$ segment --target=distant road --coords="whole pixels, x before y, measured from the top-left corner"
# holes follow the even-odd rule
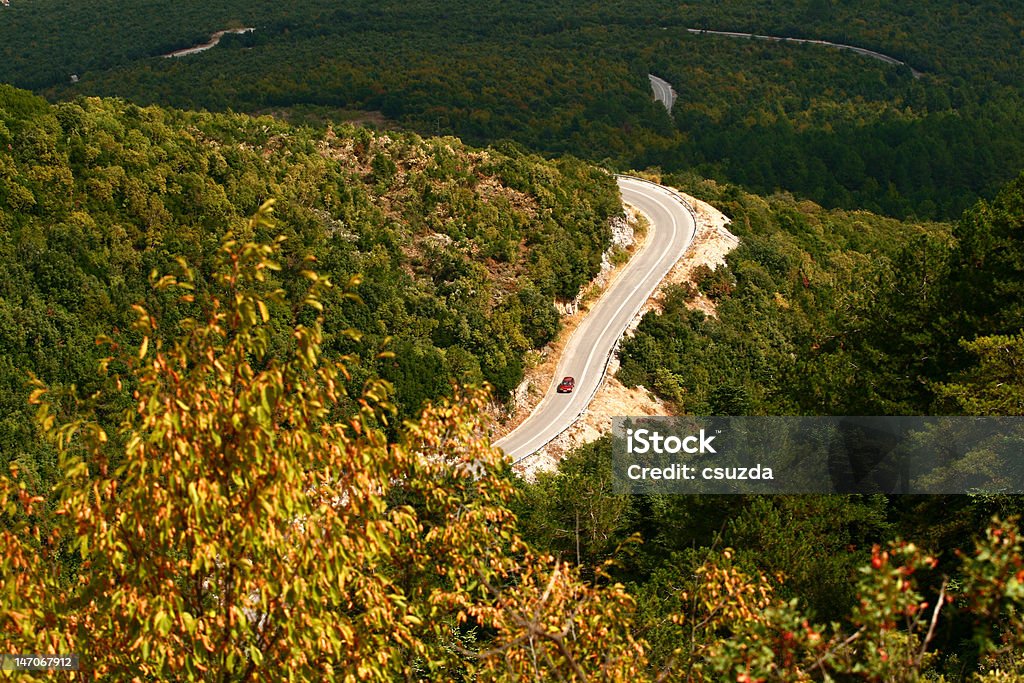
[[[218,31],[212,34],[208,42],[188,48],[178,50],[162,55],[164,58],[172,58],[185,56],[202,52],[210,49],[218,44],[225,34],[244,34],[256,31],[252,26],[247,28],[229,29]]]
[[[736,32],[698,29],[689,28],[687,31],[694,34],[709,34],[740,38],[749,38],[781,42],[821,45],[850,51],[882,61],[893,65],[908,66],[914,78],[920,78],[923,74],[904,62],[888,55],[860,47],[820,40],[804,39]]]
[[[646,244],[633,256],[620,274],[594,306],[567,342],[552,382],[542,400],[522,424],[496,443],[516,463],[541,449],[573,423],[589,404],[603,380],[609,360],[626,328],[665,276],[692,243],[696,228],[693,211],[678,194],[668,188],[633,177],[619,176],[618,183],[623,201],[641,211],[650,222]],[[573,376],[577,382],[572,394],[557,394],[557,385],[564,376]]]
[[[652,74],[648,74],[655,99],[662,103],[670,114],[677,96],[677,94],[668,82]]]

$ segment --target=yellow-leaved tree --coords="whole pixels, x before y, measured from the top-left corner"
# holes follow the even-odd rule
[[[532,553],[519,538],[508,504],[513,492],[503,454],[490,446],[479,416],[486,397],[481,392],[459,391],[454,399],[426,408],[419,422],[404,426],[402,442],[390,444],[379,427],[390,415],[384,383],[367,384],[354,415],[341,412],[348,359],[324,358],[320,293],[332,283],[310,270],[306,298],[293,306],[273,283],[279,243],[261,244],[228,237],[222,244],[208,294],[195,294],[190,270],[153,280],[155,286],[201,312],[167,335],[151,312],[136,306],[140,344],[127,351],[110,342],[115,354],[102,366],[114,393],[130,392],[131,404],[115,433],[108,434],[90,417],[89,406],[103,396],[78,401],[40,384],[32,394],[41,430],[59,446],[61,477],[53,496],[55,509],[20,485],[16,468],[0,481],[0,636],[6,652],[78,653],[82,669],[72,676],[92,680],[533,680],[633,680],[644,667],[644,650],[629,634],[627,617],[633,603],[619,584],[595,588],[581,580],[576,570]],[[271,353],[272,311],[290,313],[288,351]],[[249,232],[269,225],[269,203],[252,219]]]

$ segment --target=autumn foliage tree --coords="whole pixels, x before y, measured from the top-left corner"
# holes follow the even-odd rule
[[[341,415],[347,360],[324,358],[321,293],[333,285],[308,269],[309,291],[295,307],[274,283],[280,241],[264,245],[229,236],[220,248],[211,292],[197,294],[190,269],[154,279],[154,285],[194,309],[171,344],[160,343],[159,317],[137,306],[138,345],[118,346],[102,365],[110,386],[88,398],[39,384],[32,395],[40,428],[59,447],[61,475],[51,511],[19,481],[17,467],[0,484],[4,555],[0,562],[0,642],[10,652],[75,652],[82,658],[81,678],[105,680],[445,680],[474,674],[480,680],[520,676],[580,678],[584,670],[624,681],[643,654],[624,625],[631,601],[619,585],[595,590],[580,580],[576,571],[529,552],[516,533],[507,503],[512,492],[503,453],[491,447],[479,420],[484,393],[468,391],[426,410],[400,443],[389,443],[382,428],[392,414],[384,381],[370,381],[362,392],[355,415]],[[104,393],[126,392],[133,397],[116,433],[107,434],[90,416],[91,407],[104,405]],[[290,348],[270,354],[271,311],[285,311],[292,329]],[[248,226],[269,228],[269,203]]]

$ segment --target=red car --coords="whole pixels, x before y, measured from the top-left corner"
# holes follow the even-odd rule
[[[563,378],[563,379],[557,388],[557,393],[572,393],[575,385],[575,380],[572,376],[568,376]]]

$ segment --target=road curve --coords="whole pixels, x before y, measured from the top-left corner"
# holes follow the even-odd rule
[[[764,40],[770,41],[820,45],[849,51],[894,65],[909,67],[912,75],[915,79],[922,77],[923,73],[915,69],[904,62],[894,57],[868,49],[850,45],[821,40],[795,38],[748,33],[688,28],[688,32],[694,34],[707,34],[731,37]]]
[[[655,99],[663,104],[670,114],[677,96],[677,94],[670,83],[652,74],[648,74]]]
[[[570,426],[587,407],[603,381],[609,360],[627,326],[673,266],[692,243],[696,229],[694,214],[679,194],[668,188],[633,177],[618,176],[618,184],[623,200],[643,213],[650,223],[646,244],[630,260],[614,283],[608,288],[567,342],[552,382],[541,401],[525,421],[503,438],[495,442],[514,462],[518,462],[539,450]],[[556,386],[565,375],[576,378],[575,391],[570,394],[557,394]]]

